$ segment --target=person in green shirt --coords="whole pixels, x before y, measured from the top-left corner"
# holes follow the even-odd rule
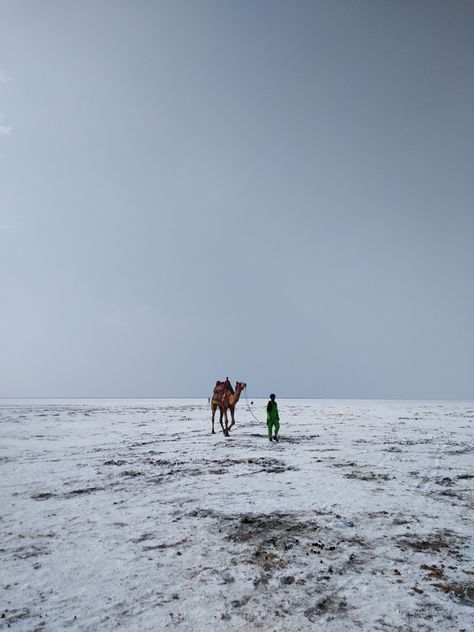
[[[279,441],[278,437],[278,433],[280,428],[278,408],[277,404],[275,400],[275,394],[272,393],[270,396],[270,400],[267,405],[267,420],[268,436],[270,441],[273,441],[273,439],[277,442]]]

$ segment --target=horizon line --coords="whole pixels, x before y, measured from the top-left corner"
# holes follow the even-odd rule
[[[200,399],[207,400],[210,396],[0,396],[0,401],[3,400],[117,400],[172,399]],[[431,402],[435,401],[470,402],[474,403],[474,398],[470,399],[462,398],[434,398],[412,397],[329,397],[307,396],[278,396],[277,399],[306,400],[314,400],[329,401],[333,400],[348,401],[427,401]],[[268,399],[269,396],[246,396],[249,400]]]

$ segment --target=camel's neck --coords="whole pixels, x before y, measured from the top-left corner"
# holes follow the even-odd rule
[[[239,402],[240,395],[242,391],[242,387],[241,386],[237,386],[234,395],[234,402],[235,404],[238,400]]]

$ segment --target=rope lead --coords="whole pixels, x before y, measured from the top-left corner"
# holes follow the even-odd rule
[[[247,391],[246,387],[244,390],[244,396],[246,400],[248,410],[254,419],[259,423],[261,422],[255,416],[250,408],[250,406],[248,402]]]

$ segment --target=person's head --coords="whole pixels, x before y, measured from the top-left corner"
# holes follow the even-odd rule
[[[275,400],[275,396],[276,398],[275,394],[271,393],[273,394],[270,394],[270,398],[272,401]]]

